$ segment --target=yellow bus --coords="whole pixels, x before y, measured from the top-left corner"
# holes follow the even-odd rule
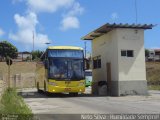
[[[83,48],[71,46],[50,46],[52,47],[48,47],[43,55],[43,57],[44,61],[42,62],[37,63],[36,78],[37,91],[43,90],[44,92],[51,93],[68,93],[75,96],[76,95],[78,95],[78,93],[83,93],[85,90],[85,76],[84,63],[84,59]]]

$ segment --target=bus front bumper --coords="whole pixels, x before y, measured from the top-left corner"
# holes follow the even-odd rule
[[[85,86],[69,87],[65,87],[57,86],[48,85],[48,92],[53,93],[84,93],[85,91]]]

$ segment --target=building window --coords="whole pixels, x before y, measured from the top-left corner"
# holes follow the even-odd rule
[[[101,68],[101,56],[96,56],[98,57],[94,57],[93,60],[93,69]]]
[[[93,68],[96,69],[97,67],[97,60],[93,60]]]
[[[134,57],[133,52],[133,50],[127,50],[127,57]]]
[[[127,54],[126,50],[121,50],[121,56],[126,56]]]
[[[121,56],[124,57],[134,57],[134,51],[132,50],[121,50]]]

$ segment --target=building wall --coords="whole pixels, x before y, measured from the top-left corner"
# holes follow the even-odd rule
[[[145,59],[144,40],[144,30],[126,29],[117,29],[118,43],[118,63],[119,79],[118,83],[112,83],[114,84],[118,84],[117,93],[112,93],[115,95],[119,95],[117,96],[124,95],[131,95],[135,94],[146,95],[147,93],[147,89],[146,72]],[[121,54],[121,50],[133,50],[134,52],[134,57],[122,57]],[[113,88],[114,89],[115,89],[114,85]]]
[[[92,91],[93,95],[98,93],[99,86],[97,85],[98,81],[107,81],[107,76],[106,63],[111,63],[111,95],[115,96],[137,94],[147,94],[147,88],[146,75],[145,62],[144,41],[144,30],[127,29],[119,28],[118,28],[102,36],[97,38],[92,41],[92,50],[93,58],[100,55],[101,57],[101,68],[97,69],[93,69],[93,84]],[[121,54],[121,50],[133,50],[134,52],[134,57],[122,57]]]
[[[31,58],[31,54],[23,54],[23,59],[27,59],[25,58],[29,57]]]
[[[118,41],[118,53],[119,77],[119,81],[130,80],[146,80],[146,73],[145,60],[144,43],[144,30],[137,30],[137,32],[133,29],[117,29]],[[134,57],[122,57],[121,54],[121,50],[133,50],[134,52]]]
[[[27,57],[31,58],[33,56],[31,54],[27,53],[28,54],[24,53],[19,53],[17,59],[20,59],[18,60],[22,61],[27,59]]]
[[[107,74],[106,65],[107,63],[111,63],[111,75],[112,81],[117,81],[118,79],[118,51],[117,38],[117,34],[116,30],[114,30],[102,36],[97,38],[92,41],[92,56],[93,58],[100,55],[101,57],[101,68],[97,69],[93,69],[93,87],[92,92],[96,94],[97,94],[98,86],[97,87],[98,81],[107,81]]]

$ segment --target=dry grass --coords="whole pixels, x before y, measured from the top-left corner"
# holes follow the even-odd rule
[[[149,89],[154,90],[160,90],[160,62],[147,62],[146,65],[147,78]]]
[[[153,83],[160,83],[160,62],[147,62],[146,65],[147,78],[148,82]]]

